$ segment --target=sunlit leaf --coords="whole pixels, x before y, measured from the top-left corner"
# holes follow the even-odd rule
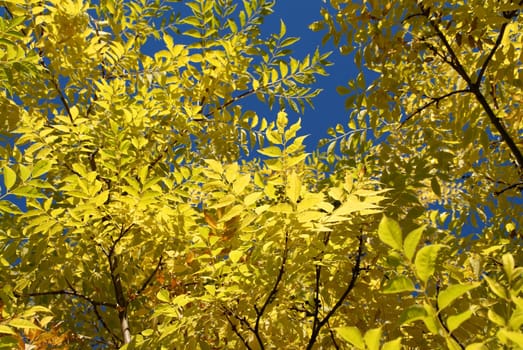
[[[414,284],[410,278],[403,276],[397,276],[388,282],[382,290],[382,294],[383,293],[387,294],[392,293],[411,292],[416,290],[416,288]]]
[[[458,284],[449,286],[445,289],[439,292],[437,301],[439,310],[443,310],[445,308],[461,296],[471,290],[479,286],[479,283],[474,283],[472,284]]]
[[[10,190],[12,188],[16,181],[16,174],[14,170],[7,166],[6,165],[3,169],[4,187],[5,185],[6,190]]]
[[[359,329],[355,327],[349,326],[345,326],[347,327],[341,327],[335,328],[335,330],[342,339],[348,342],[356,348],[359,349],[365,349],[365,344],[364,339]]]
[[[392,219],[384,215],[380,222],[378,229],[378,233],[380,240],[394,249],[398,250],[402,250],[402,232],[399,223],[393,219]]]

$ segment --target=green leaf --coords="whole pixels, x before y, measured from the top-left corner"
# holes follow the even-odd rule
[[[279,37],[280,39],[284,37],[286,33],[286,26],[283,20],[280,19],[280,30]]]
[[[411,261],[414,256],[415,251],[419,243],[421,236],[425,229],[427,225],[423,225],[419,227],[410,232],[406,237],[403,244],[403,251],[408,260]]]
[[[22,329],[33,329],[42,330],[42,329],[32,322],[24,319],[16,318],[11,320],[8,323],[9,326]]]
[[[399,223],[393,219],[389,218],[385,214],[379,224],[378,233],[380,240],[394,249],[398,250],[402,250],[402,232]]]
[[[451,333],[456,329],[464,322],[469,319],[472,315],[472,311],[471,310],[467,310],[457,315],[453,315],[448,317],[447,320],[447,325],[448,329]]]
[[[9,327],[5,325],[0,325],[0,334],[8,334],[15,335],[17,334],[16,331]]]
[[[502,299],[507,300],[507,294],[505,288],[499,283],[493,279],[487,276],[483,276],[488,285],[491,291],[497,296]]]
[[[414,284],[411,279],[405,276],[398,276],[389,281],[389,282],[382,290],[381,292],[385,294],[399,293],[404,292],[411,292],[416,291],[416,288]]]
[[[161,289],[157,294],[157,299],[163,302],[169,303],[171,301],[170,299],[170,295],[169,291],[165,290],[166,289]]]
[[[427,316],[427,312],[423,306],[421,305],[413,305],[403,311],[400,317],[400,324],[409,324],[417,320],[421,320]]]
[[[141,330],[140,334],[145,337],[151,336],[154,332],[154,330],[152,329],[146,329],[142,331]]]
[[[7,192],[8,191],[12,188],[16,181],[16,172],[7,166],[6,165],[3,169],[4,184],[6,188]]]
[[[435,177],[434,176],[431,180],[431,187],[434,193],[439,197],[441,197],[441,188],[439,184],[438,179]]]
[[[507,276],[509,277],[509,280],[512,280],[513,274],[513,272],[515,268],[515,263],[513,255],[509,253],[507,253],[502,256],[503,267]]]
[[[379,347],[381,339],[381,335],[382,331],[380,326],[377,328],[371,329],[366,332],[364,336],[364,340],[366,345],[366,349],[371,350],[379,350]]]
[[[439,292],[437,300],[439,310],[442,310],[452,303],[453,301],[457,299],[462,295],[471,290],[479,286],[481,283],[472,283],[474,284],[469,284],[449,285],[446,289]]]
[[[172,300],[173,305],[177,305],[182,307],[189,303],[193,300],[190,296],[185,294],[182,294],[177,296]]]
[[[237,195],[243,192],[244,190],[250,182],[251,181],[251,177],[249,174],[245,174],[236,179],[233,184],[233,192]]]
[[[270,157],[281,157],[282,155],[281,149],[278,147],[274,146],[270,146],[262,149],[259,149],[258,152],[263,155]]]
[[[242,251],[238,250],[234,250],[229,253],[229,258],[233,263],[237,263],[241,258],[244,254]]]
[[[497,334],[497,337],[501,339],[506,338],[510,340],[517,348],[523,348],[523,333],[521,332],[510,331],[505,329],[501,329]]]
[[[416,273],[420,280],[425,284],[429,278],[433,275],[435,271],[438,252],[446,246],[440,244],[436,244],[422,247],[416,255],[415,262]]]
[[[499,326],[503,327],[506,325],[506,321],[503,317],[496,313],[493,309],[489,309],[487,313],[487,316],[490,321],[498,325]]]
[[[468,350],[484,350],[485,348],[485,347],[484,343],[475,343],[467,345],[465,349]]]
[[[36,178],[46,173],[52,168],[52,164],[50,161],[46,160],[39,160],[34,166],[31,172],[31,177]]]
[[[297,173],[293,171],[288,178],[286,193],[289,199],[292,203],[297,203],[300,197],[301,191],[301,180]]]
[[[382,350],[394,350],[401,349],[401,337],[399,337],[394,340],[384,343],[381,349]]]
[[[448,350],[461,350],[462,348],[455,340],[448,336],[446,337],[445,338]]]
[[[365,345],[364,340],[360,331],[357,327],[353,327],[347,326],[345,327],[341,327],[335,328],[335,330],[342,339],[348,342],[358,349],[365,349]]]

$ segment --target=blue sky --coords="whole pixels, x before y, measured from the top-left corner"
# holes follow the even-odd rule
[[[336,90],[337,86],[346,85],[349,80],[355,78],[358,72],[354,65],[352,56],[342,56],[330,41],[324,47],[321,42],[325,32],[314,32],[309,29],[310,24],[321,19],[320,9],[329,5],[322,0],[276,0],[273,14],[266,17],[261,29],[262,37],[269,37],[272,33],[280,33],[280,20],[285,21],[287,37],[300,37],[300,41],[290,47],[293,51],[292,56],[299,59],[303,58],[308,54],[313,54],[317,47],[321,53],[332,52],[328,60],[335,64],[327,68],[328,76],[317,76],[318,80],[316,84],[310,87],[323,89],[322,93],[313,100],[314,109],[307,105],[304,115],[293,112],[290,108],[286,109],[292,122],[301,117],[302,121],[302,127],[301,134],[309,135],[306,141],[307,151],[312,151],[320,139],[327,137],[327,129],[339,123],[347,125],[349,112],[345,108],[345,97],[339,95]],[[261,116],[271,120],[275,118],[277,110],[269,111],[267,107],[259,103],[256,97],[253,95],[238,102],[247,108],[254,110]],[[163,49],[165,44],[160,40],[149,42],[146,48],[149,54],[154,54],[154,51]],[[190,11],[184,3],[173,5],[176,11],[180,11],[182,16],[189,15]],[[239,4],[238,8],[243,8],[241,0],[234,0]],[[175,38],[182,42],[187,39],[181,38]]]
[[[277,0],[274,9],[274,13],[266,19],[262,29],[265,34],[278,33],[280,26],[280,19],[285,22],[287,29],[287,35],[302,38],[294,47],[293,57],[301,58],[319,47],[321,52],[333,51],[329,61],[335,63],[326,69],[330,76],[320,76],[315,87],[322,88],[323,92],[313,100],[314,109],[307,108],[302,116],[302,133],[310,135],[307,141],[307,150],[311,151],[319,139],[326,137],[326,132],[329,127],[333,127],[339,123],[347,125],[349,111],[344,109],[345,97],[339,95],[336,91],[337,86],[347,84],[348,80],[355,78],[358,72],[353,63],[352,57],[342,56],[330,41],[326,46],[322,46],[321,42],[324,32],[312,32],[308,27],[313,22],[321,19],[320,9],[328,5],[321,0],[306,0],[302,1],[282,0]],[[288,110],[290,118],[297,118],[301,116]]]

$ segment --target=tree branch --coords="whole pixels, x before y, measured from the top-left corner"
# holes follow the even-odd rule
[[[248,342],[241,334],[239,330],[231,319],[230,320],[229,314],[233,314],[227,309],[225,309],[224,314],[233,331],[240,339],[244,345],[248,350],[252,350],[252,349]]]
[[[17,297],[35,297],[40,296],[61,295],[65,295],[77,297],[82,299],[86,301],[92,305],[95,314],[98,320],[102,325],[104,329],[108,332],[116,343],[121,343],[121,339],[114,333],[106,323],[101,315],[98,310],[98,307],[102,306],[117,309],[117,305],[112,303],[96,301],[87,296],[77,292],[71,284],[66,279],[66,282],[71,290],[58,290],[54,291],[38,292],[22,294],[14,293]]]
[[[105,330],[110,334],[113,339],[113,341],[115,344],[119,344],[123,342],[122,341],[110,328],[106,323],[101,315],[98,310],[96,305],[93,305],[93,309],[95,314],[97,317],[97,318],[102,325]]]
[[[133,226],[135,224],[131,224],[125,229],[123,228],[123,224],[120,230],[120,233],[116,240],[113,243],[107,255],[108,258],[111,258],[113,255],[116,247],[119,242],[130,230]]]
[[[131,342],[131,336],[127,314],[128,302],[125,295],[121,281],[120,275],[117,271],[119,267],[118,258],[117,256],[112,257],[110,256],[108,257],[110,268],[110,273],[114,291],[117,302],[118,318],[119,316],[120,326],[124,344],[127,344]]]
[[[118,271],[119,265],[118,257],[114,255],[115,249],[120,240],[128,233],[133,226],[133,223],[125,229],[121,227],[119,236],[117,238],[106,255],[108,260],[110,270],[110,274],[117,303],[118,316],[119,318],[121,331],[123,338],[123,343],[127,344],[131,342],[131,335],[127,313],[128,309],[128,301],[125,295],[122,284],[120,274]]]
[[[340,349],[336,341],[335,335],[332,328],[331,327],[329,323],[330,322],[327,322],[328,330],[329,328],[329,333],[335,349],[338,350]]]
[[[509,134],[502,122],[496,115],[494,111],[493,111],[485,97],[481,92],[478,87],[474,87],[472,91],[475,95],[477,100],[482,106],[490,120],[500,134],[503,141],[506,143],[515,159],[518,167],[521,170],[523,170],[523,155],[516,144],[513,139]]]
[[[481,84],[481,79],[477,79],[474,83],[465,70],[456,53],[452,48],[449,42],[437,23],[429,17],[430,15],[430,10],[423,7],[423,6],[420,2],[419,6],[422,13],[426,18],[438,37],[442,42],[451,58],[451,59],[448,63],[466,82],[470,91],[474,94],[476,98],[487,114],[490,121],[501,135],[502,139],[507,145],[516,161],[519,169],[523,171],[523,155],[501,121],[496,115],[490,106],[484,95],[482,93],[480,88]],[[480,71],[481,75],[477,78],[481,78],[488,67],[488,63],[491,61],[491,57],[500,44],[503,35],[505,30],[506,24],[503,24],[500,30],[500,35],[498,35],[497,41],[483,65]],[[507,13],[505,17],[512,18],[517,12]]]
[[[442,100],[453,95],[461,93],[468,93],[472,92],[468,89],[459,89],[461,90],[456,90],[441,96],[437,97],[430,97],[431,101],[416,109],[415,111],[408,115],[404,121],[402,121],[398,127],[398,129],[404,126],[405,122],[406,123],[415,116],[434,104],[437,104]]]
[[[448,335],[453,339],[460,348],[461,349],[465,349],[465,347],[454,334],[450,332],[447,326],[442,317],[442,312],[441,314],[440,310],[436,302],[436,311],[438,319],[440,323],[445,330]],[[440,288],[439,282],[437,282],[436,285],[436,301],[437,299],[439,294]]]
[[[351,278],[347,287],[341,296],[336,303],[323,319],[318,323],[317,327],[313,329],[309,342],[306,349],[311,350],[316,342],[317,338],[322,327],[324,326],[343,303],[347,297],[354,287],[358,277],[361,271],[361,260],[363,256],[363,236],[364,235],[360,234],[359,239],[359,244],[355,264],[352,270],[352,274]]]
[[[466,82],[470,86],[473,84],[471,79],[461,63],[455,52],[452,48],[449,42],[444,34],[439,27],[438,23],[429,17],[430,15],[430,10],[423,7],[422,3],[418,3],[419,7],[422,13],[427,19],[429,23],[434,30],[437,36],[442,42],[451,58],[451,60],[447,61]]]
[[[156,274],[161,266],[163,257],[161,254],[158,263],[156,267],[149,276],[144,282],[141,287],[136,293],[136,295],[140,295],[147,287],[149,285],[153,278]]]
[[[112,308],[116,309],[118,305],[111,303],[98,301],[94,300],[89,297],[79,293],[74,290],[69,290],[61,289],[63,290],[50,291],[40,292],[26,293],[22,294],[18,293],[15,293],[15,296],[20,297],[35,297],[39,296],[60,295],[66,295],[78,297],[85,300],[94,306],[103,306]]]
[[[490,62],[496,51],[501,44],[508,22],[506,22],[502,24],[501,28],[495,43],[487,57],[483,63],[475,82],[474,85],[479,88],[480,85],[484,74]]]
[[[321,278],[322,266],[318,263],[315,268],[315,279],[314,296],[313,327],[314,330],[319,324],[319,311],[321,303],[320,302],[320,288]],[[330,239],[330,233],[325,233],[323,241],[324,248],[326,248]],[[324,251],[319,254],[323,256]]]
[[[495,191],[494,194],[496,196],[498,196],[503,193],[507,191],[515,188],[521,190],[523,190],[523,182],[520,182],[513,184],[506,187],[498,191]]]
[[[255,311],[257,315],[254,328],[254,334],[258,342],[260,349],[264,350],[264,346],[261,337],[259,333],[259,328],[261,319],[265,311],[268,306],[273,300],[277,292],[285,271],[285,267],[288,256],[289,247],[288,246],[289,236],[288,232],[285,232],[285,239],[282,260],[278,273],[276,280],[269,294],[266,299],[261,308],[258,308],[256,304],[254,305]]]

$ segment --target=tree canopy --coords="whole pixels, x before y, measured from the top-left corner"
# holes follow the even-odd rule
[[[324,139],[308,154],[297,114],[312,105],[318,92],[316,76],[325,75],[330,56],[320,48],[299,59],[291,51],[298,39],[287,35],[284,19],[277,33],[263,33],[260,25],[273,11],[275,1],[192,0],[181,2],[142,0],[3,0],[0,33],[0,108],[4,117],[0,147],[0,348],[112,349],[382,349],[415,348],[490,349],[523,347],[523,241],[522,70],[523,1],[366,1],[330,0],[310,29],[324,32],[324,40],[352,58],[360,74],[337,92],[347,96],[348,121],[329,129]],[[272,112],[265,116],[253,107],[252,98],[265,102]]]

